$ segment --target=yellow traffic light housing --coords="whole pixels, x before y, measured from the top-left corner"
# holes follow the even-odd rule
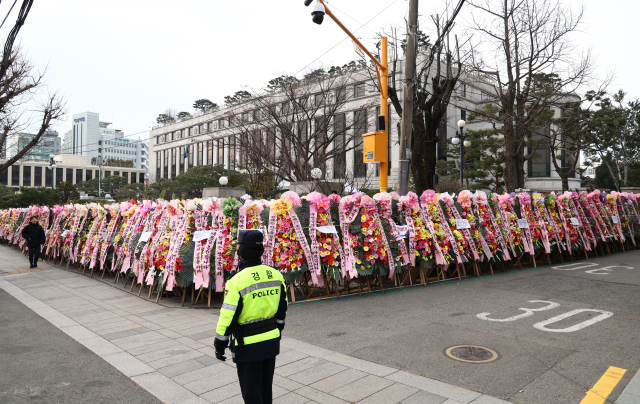
[[[386,132],[382,131],[368,133],[363,135],[363,163],[376,163],[387,162],[387,143]]]

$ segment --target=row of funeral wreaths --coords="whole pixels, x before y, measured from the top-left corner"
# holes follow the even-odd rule
[[[263,231],[265,248],[263,263],[280,270],[288,283],[304,279],[320,286],[328,279],[350,279],[366,275],[378,274],[390,277],[410,266],[428,267],[475,261],[505,261],[541,250],[548,254],[557,249],[571,253],[576,250],[590,251],[603,242],[625,242],[629,237],[635,246],[635,236],[640,234],[640,218],[637,213],[640,194],[590,192],[554,194],[486,194],[481,191],[462,191],[457,196],[428,190],[419,197],[413,193],[401,197],[394,192],[373,195],[327,196],[314,192],[302,197],[293,192],[285,192],[278,201],[254,200],[248,194],[238,200],[234,198],[178,201],[134,201],[101,205],[97,203],[0,210],[0,237],[23,249],[27,247],[19,232],[32,215],[38,216],[48,236],[42,252],[52,258],[61,258],[93,269],[127,274],[139,284],[162,284],[169,290],[194,283],[196,289],[207,288],[222,291],[225,276],[237,269],[236,240],[240,229],[254,229]]]

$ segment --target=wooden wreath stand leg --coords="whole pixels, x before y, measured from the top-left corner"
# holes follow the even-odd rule
[[[156,288],[155,283],[151,285],[150,286],[148,295],[148,299],[150,299],[155,289]]]
[[[521,261],[524,254],[516,258],[513,258],[517,260],[516,261],[515,263],[512,263],[512,267],[519,265],[521,270],[523,269]]]
[[[289,284],[290,293],[291,295],[291,299],[292,305],[295,305],[296,303],[294,288],[293,284]]]
[[[477,261],[474,260],[473,263],[474,271],[475,275],[479,277],[481,272]]]
[[[163,286],[158,290],[158,295],[156,299],[156,304],[161,299],[165,289],[165,285],[161,285]]]
[[[384,294],[385,292],[383,284],[383,276],[379,274],[377,276],[377,280],[379,281],[380,285],[381,292]]]

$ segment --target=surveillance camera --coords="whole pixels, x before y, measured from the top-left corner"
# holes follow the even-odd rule
[[[325,12],[325,8],[323,4],[316,0],[313,6],[312,7],[311,16],[312,14],[312,21],[318,25],[322,24],[324,18]]]
[[[313,0],[305,0],[304,3],[305,6],[307,7],[311,4]]]

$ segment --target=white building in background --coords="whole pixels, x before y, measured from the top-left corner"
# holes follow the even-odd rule
[[[87,156],[90,163],[101,158],[105,161],[133,161],[133,168],[149,170],[149,146],[147,140],[135,139],[128,139],[122,130],[110,128],[111,123],[99,121],[99,113],[89,112],[82,113],[73,115],[73,128],[65,133],[62,149],[63,154],[70,154]]]
[[[234,106],[164,126],[156,126],[150,133],[151,148],[150,159],[150,174],[152,181],[162,178],[174,178],[193,166],[221,164],[228,169],[238,169],[238,161],[243,161],[242,153],[234,126],[237,121],[253,121],[256,116],[254,103],[249,102],[244,105]],[[484,104],[494,103],[496,97],[494,87],[488,81],[480,81],[474,76],[461,76],[446,113],[438,129],[438,135],[443,141],[437,143],[437,159],[448,160],[443,143],[451,141],[458,129],[457,122],[461,119],[466,120],[471,112],[482,108]],[[351,82],[339,89],[347,94],[349,99],[335,117],[344,120],[362,113],[361,107],[366,106],[364,128],[354,125],[349,131],[361,130],[364,134],[375,130],[379,101],[379,93],[368,74],[353,74]],[[343,169],[334,169],[334,161],[327,161],[323,179],[329,181],[344,178],[344,170],[354,179],[355,187],[369,186],[375,188],[379,181],[377,165],[362,163],[362,145],[354,147],[352,139],[348,147],[353,150],[346,153]],[[562,191],[562,181],[554,167],[549,147],[541,146],[525,166],[525,188],[537,191]],[[388,136],[388,190],[394,190],[398,187],[399,125],[400,119],[389,99]],[[468,122],[464,131],[490,129],[492,124],[480,122]],[[403,83],[404,60],[400,60],[397,65],[396,83]],[[575,173],[569,179],[569,189],[575,189],[581,187],[579,175]],[[548,133],[537,133],[532,129],[532,140],[548,138]],[[418,64],[424,63],[424,58],[428,57],[429,52],[420,52]],[[562,113],[561,106],[553,106],[554,115],[558,118]],[[579,101],[576,95],[567,95],[567,100]],[[403,100],[402,89],[398,89],[398,99]],[[562,161],[561,166],[570,166],[570,161]],[[268,96],[279,97],[277,93]],[[310,119],[308,125],[315,125]],[[349,138],[358,139],[356,135]]]
[[[135,183],[144,183],[146,175],[146,170],[134,168],[114,167],[101,167],[88,163],[88,157],[77,155],[69,155],[63,154],[53,156],[57,167],[50,167],[49,156],[47,156],[47,161],[32,160],[16,163],[0,173],[0,184],[13,188],[17,191],[21,187],[47,187],[56,188],[60,182],[67,181],[75,184],[97,178],[102,170],[102,178],[115,175],[125,178],[128,184]],[[0,158],[0,165],[7,160]]]

